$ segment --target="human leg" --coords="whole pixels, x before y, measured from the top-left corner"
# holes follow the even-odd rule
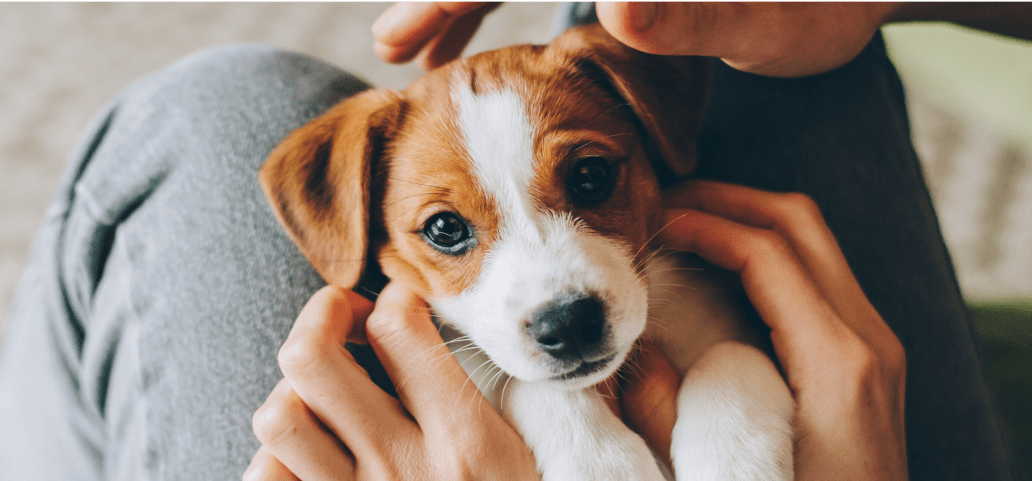
[[[259,445],[251,432],[251,416],[281,377],[275,356],[302,304],[324,283],[283,232],[268,207],[256,180],[256,172],[278,140],[344,97],[366,87],[362,82],[312,58],[256,46],[236,46],[214,49],[183,60],[129,87],[107,108],[73,158],[36,241],[30,263],[19,291],[0,370],[0,411],[0,479],[238,479]]]

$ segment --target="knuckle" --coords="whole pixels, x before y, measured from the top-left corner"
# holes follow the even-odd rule
[[[854,367],[854,376],[859,380],[863,382],[869,382],[878,377],[881,371],[881,361],[875,352],[865,343],[858,341],[857,346],[852,351],[851,360]]]
[[[368,336],[379,340],[389,336],[398,330],[397,319],[401,313],[393,308],[383,308],[373,312],[367,320],[366,328]]]
[[[885,359],[883,363],[886,370],[890,375],[899,376],[905,375],[907,362],[906,357],[906,353],[902,344],[897,337],[891,335],[891,339],[886,344],[884,348],[884,355]]]
[[[324,351],[320,344],[307,339],[303,339],[285,343],[281,348],[277,356],[278,363],[285,376],[292,378],[303,377],[323,362],[325,358]]]
[[[749,241],[749,250],[755,252],[760,252],[775,255],[782,255],[791,252],[790,245],[781,235],[774,231],[766,230],[759,230]]]
[[[806,222],[811,222],[823,218],[818,204],[811,197],[803,193],[795,192],[789,193],[779,194],[776,208],[778,213],[779,220],[790,225]]]
[[[304,413],[304,409],[299,400],[293,397],[288,398],[270,399],[257,410],[252,419],[252,428],[257,438],[265,445],[275,445],[280,444],[298,431],[298,421]]]
[[[816,202],[807,194],[799,192],[792,192],[783,194],[782,202],[784,202],[788,208],[795,212],[802,213],[811,216],[820,215],[820,211]]]
[[[390,345],[404,338],[404,334],[408,329],[410,312],[405,308],[398,306],[391,307],[374,313],[368,318],[366,326],[368,336],[377,340],[380,345]]]
[[[848,348],[848,358],[847,375],[853,385],[857,386],[861,392],[872,393],[883,392],[893,384],[895,379],[899,379],[900,372],[897,368],[899,362],[904,362],[901,347],[898,354],[885,349],[877,349],[860,339],[857,336]]]

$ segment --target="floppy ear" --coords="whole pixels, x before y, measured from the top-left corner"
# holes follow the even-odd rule
[[[293,132],[272,151],[259,173],[260,182],[277,216],[301,251],[329,284],[350,288],[357,284],[365,267],[369,238],[369,214],[371,169],[382,153],[384,142],[393,132],[400,117],[403,105],[399,95],[388,90],[369,90],[343,101],[321,116]]]
[[[710,59],[705,57],[652,55],[628,47],[611,36],[598,23],[568,30],[548,46],[575,63],[587,73],[598,72],[633,109],[669,170],[678,175],[686,175],[694,169],[696,162],[696,141],[707,95],[710,72]]]

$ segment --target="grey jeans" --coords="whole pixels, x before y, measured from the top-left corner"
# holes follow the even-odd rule
[[[275,221],[255,180],[257,170],[281,137],[366,85],[335,68],[308,57],[257,46],[231,46],[207,51],[183,60],[127,88],[105,109],[73,156],[40,231],[15,302],[9,336],[0,361],[0,480],[238,479],[259,446],[251,431],[251,416],[281,377],[275,357],[302,305],[323,283]],[[902,88],[879,37],[852,63],[832,72],[804,79],[773,79],[739,73],[716,61],[710,102],[700,142],[700,166],[696,175],[774,190],[804,192],[816,199],[866,293],[905,345],[909,360],[906,415],[911,480],[1005,480],[1013,478],[998,416],[986,384],[972,332],[910,140]]]

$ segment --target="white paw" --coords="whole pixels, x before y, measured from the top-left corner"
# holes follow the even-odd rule
[[[679,394],[678,417],[672,440],[672,455],[677,481],[789,481],[793,479],[793,446],[792,423],[794,404],[791,394],[771,360],[756,348],[738,343],[728,342],[715,345],[690,369]]]
[[[627,481],[631,480],[658,481],[666,479],[643,439],[628,428],[608,409],[601,397],[593,388],[582,390],[561,390],[530,384],[519,383],[509,387],[502,405],[503,413],[521,434],[535,456],[543,481]]]

